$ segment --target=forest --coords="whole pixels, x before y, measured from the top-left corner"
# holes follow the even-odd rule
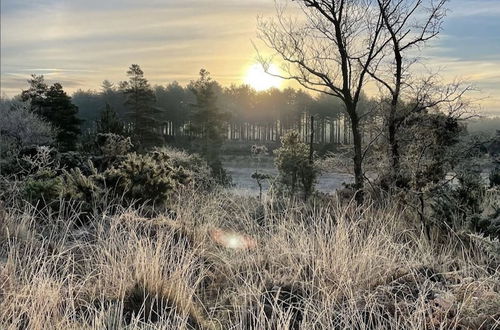
[[[417,69],[416,49],[424,49],[441,33],[449,1],[340,0],[322,1],[294,1],[300,19],[292,19],[279,5],[272,17],[257,19],[258,39],[276,54],[270,59],[255,46],[263,79],[268,76],[296,82],[298,87],[257,89],[263,81],[222,85],[204,67],[187,85],[174,82],[154,86],[139,63],[123,69],[123,80],[69,93],[62,84],[34,71],[19,94],[0,99],[0,329],[382,329],[500,329],[500,118],[482,115],[472,84]],[[234,189],[237,179],[227,162],[236,159],[236,168],[251,168],[251,172],[237,172],[256,189],[244,194]],[[346,181],[336,189],[319,189],[327,176]],[[270,63],[278,58],[283,62],[278,72]]]
[[[232,85],[224,88],[214,80],[213,90],[217,97],[216,105],[223,112],[228,114],[226,139],[250,141],[273,141],[277,142],[284,131],[292,129],[303,130],[303,141],[309,137],[307,130],[311,127],[306,120],[311,114],[317,118],[315,141],[322,144],[337,143],[349,143],[349,132],[346,127],[344,136],[343,105],[333,97],[322,94],[316,96],[299,89],[287,88],[283,90],[273,88],[262,91],[257,91],[248,85]],[[191,118],[195,96],[188,86],[182,86],[175,81],[164,86],[153,86],[154,100],[154,106],[158,111],[155,117],[157,128],[164,139],[173,144],[189,134],[187,126]],[[95,129],[95,123],[98,119],[100,113],[107,104],[116,111],[119,118],[126,120],[127,109],[125,105],[125,97],[119,86],[106,80],[102,84],[100,91],[90,90],[78,90],[72,96],[74,104],[79,107],[78,117],[85,121],[82,127],[87,130]],[[366,98],[366,109],[370,101]]]

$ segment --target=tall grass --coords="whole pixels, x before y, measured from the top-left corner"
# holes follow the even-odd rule
[[[222,193],[204,195],[194,192],[184,192],[174,201],[168,214],[146,217],[140,208],[122,208],[117,205],[110,205],[94,215],[88,226],[78,228],[78,206],[63,203],[60,214],[50,214],[24,203],[5,208],[1,216],[0,230],[0,329],[8,329],[337,329],[500,329],[500,270],[472,238],[441,238],[429,241],[414,222],[412,213],[395,206],[377,207],[367,204],[360,208],[333,200],[308,203],[232,196]],[[256,241],[246,249],[233,249],[215,241],[209,233],[219,229],[237,238]]]

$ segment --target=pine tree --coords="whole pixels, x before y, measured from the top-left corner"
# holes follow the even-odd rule
[[[43,115],[58,129],[57,140],[61,150],[65,151],[74,150],[80,133],[80,124],[83,122],[77,117],[78,107],[71,102],[71,98],[64,91],[62,85],[58,83],[53,84],[46,93],[46,97]]]
[[[46,94],[49,88],[44,79],[44,75],[37,75],[33,74],[29,80],[28,79],[29,87],[27,90],[23,90],[21,94],[21,100],[24,102],[30,101],[31,112],[32,111],[39,115],[42,115],[44,105],[45,105]]]
[[[217,96],[215,92],[216,82],[212,81],[208,71],[200,69],[200,77],[197,81],[193,81],[189,84],[189,88],[195,96],[196,103],[192,104],[193,110],[191,118],[190,129],[193,134],[198,137],[201,142],[201,152],[205,159],[212,169],[214,176],[218,177],[224,183],[228,179],[220,161],[219,155],[225,132],[227,127],[226,124],[228,117],[226,113],[221,112],[217,106]]]
[[[123,122],[121,122],[115,110],[107,102],[103,111],[101,111],[100,117],[96,124],[97,128],[97,134],[111,133],[119,135],[124,135],[125,132]]]
[[[112,83],[108,80],[104,80],[101,85],[101,90],[103,94],[105,94],[112,93],[114,90],[114,84]]]
[[[130,81],[120,83],[121,89],[126,97],[125,104],[129,110],[125,117],[133,124],[133,136],[134,144],[143,149],[157,145],[162,142],[157,130],[158,124],[156,116],[159,112],[154,106],[155,102],[155,97],[154,92],[149,83],[144,77],[144,73],[138,64],[132,64],[127,72]]]
[[[21,99],[30,102],[31,110],[53,125],[57,131],[56,139],[59,146],[62,151],[74,150],[80,133],[80,126],[82,122],[77,116],[78,112],[78,107],[73,104],[70,97],[65,93],[61,84],[56,83],[49,87],[44,80],[43,76],[32,75],[32,79],[28,80],[30,87],[22,92]]]

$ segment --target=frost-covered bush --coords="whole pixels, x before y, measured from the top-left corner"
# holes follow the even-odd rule
[[[159,148],[154,151],[164,156],[161,157],[168,157],[173,167],[177,168],[181,168],[190,176],[190,185],[195,188],[204,190],[213,188],[217,183],[215,178],[213,178],[211,169],[203,158],[198,154],[190,154],[181,150],[170,148]]]
[[[95,167],[89,161],[89,166],[91,170],[91,175],[85,175],[80,168],[75,168],[68,170],[64,170],[65,186],[65,194],[67,198],[72,199],[89,202],[101,196],[104,190],[104,176],[102,173],[98,173]]]
[[[126,154],[132,150],[133,146],[131,139],[132,138],[112,133],[99,133],[92,137],[92,147],[90,153],[93,153],[93,160],[98,169],[102,171],[109,168],[119,160],[124,158]]]
[[[34,154],[22,156],[20,160],[20,166],[21,170],[17,173],[18,177],[21,182],[22,192],[23,197],[33,204],[36,204],[41,207],[48,205],[56,201],[61,195],[64,187],[62,178],[58,172],[60,165],[54,157],[54,153],[52,149],[48,147],[37,147]]]
[[[455,186],[444,186],[434,191],[431,207],[432,211],[432,218],[437,225],[446,228],[457,228],[462,227],[468,223],[475,223],[482,212],[485,189],[479,173],[469,170],[462,173],[459,173],[457,177],[459,183]]]
[[[11,144],[17,148],[21,148],[34,145],[51,145],[54,141],[54,130],[51,125],[29,110],[29,103],[7,102],[0,102],[0,128],[2,147],[6,144]]]
[[[171,193],[181,186],[187,185],[190,181],[190,176],[183,168],[174,166],[167,152],[153,151],[143,155],[134,153],[128,154],[124,159],[110,169],[104,171],[105,180],[109,187],[115,190],[117,194],[122,195],[128,201],[136,201],[151,204],[165,204],[168,200]]]
[[[300,191],[306,198],[311,195],[314,189],[314,185],[318,174],[318,170],[314,164],[309,159],[310,153],[309,146],[300,141],[299,133],[292,131],[284,135],[281,140],[282,146],[275,151],[276,155],[275,163],[279,172],[278,181],[279,185],[284,191],[293,196]]]
[[[18,159],[22,150],[27,148],[39,146],[50,145],[54,142],[55,132],[51,125],[29,110],[29,103],[11,102],[1,101],[0,106],[0,165],[3,175],[11,174],[19,170],[18,165]]]
[[[56,202],[61,195],[63,190],[63,181],[61,177],[56,174],[54,170],[47,169],[36,173],[35,175],[29,177],[24,183],[23,195],[26,199],[33,204],[36,204],[42,207]]]
[[[101,154],[107,157],[116,157],[127,154],[132,149],[133,145],[131,141],[130,137],[126,137],[121,135],[110,133],[97,133],[97,143]]]

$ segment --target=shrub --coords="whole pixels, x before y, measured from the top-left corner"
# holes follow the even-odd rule
[[[216,179],[212,175],[211,169],[203,158],[197,154],[190,154],[184,151],[171,148],[160,148],[155,151],[162,154],[168,158],[174,168],[181,168],[190,176],[190,184],[195,188],[204,190],[213,188],[216,184]]]
[[[16,173],[19,169],[18,162],[21,152],[25,149],[39,146],[50,145],[54,142],[55,131],[50,124],[29,110],[29,104],[25,103],[5,102],[0,102],[0,165],[3,175]]]
[[[293,197],[297,192],[301,192],[306,200],[312,194],[315,182],[319,171],[309,158],[310,154],[309,146],[300,141],[299,133],[292,131],[284,135],[281,140],[281,147],[275,151],[276,155],[275,163],[279,173],[278,180],[279,186]]]
[[[464,173],[460,174],[458,178],[459,182],[458,186],[455,190],[455,194],[462,211],[467,214],[481,213],[481,206],[483,199],[485,191],[484,185],[481,177],[479,173],[471,171],[467,171]]]
[[[120,200],[126,204],[134,201],[151,205],[157,205],[166,206],[171,195],[182,187],[190,187],[206,191],[214,186],[214,181],[210,176],[210,169],[204,160],[197,155],[191,155],[174,149],[160,148],[143,155],[132,153],[117,157],[111,167],[103,171],[99,171],[90,160],[83,166],[62,170],[63,176],[63,198],[79,202],[83,215],[95,212],[95,207],[113,200]]]
[[[54,141],[54,136],[55,132],[52,126],[37,115],[29,111],[29,103],[11,103],[11,104],[2,102],[0,105],[0,115],[2,119],[0,122],[0,128],[2,143],[13,143],[17,148],[21,148],[34,145],[51,145]]]
[[[133,145],[130,138],[124,136],[111,133],[97,133],[97,143],[99,147],[100,154],[107,157],[115,157],[127,154],[132,149]]]
[[[29,177],[24,183],[23,196],[30,202],[34,204],[39,204],[40,207],[50,204],[58,200],[62,193],[63,189],[63,181],[61,177],[57,175],[55,171],[48,169],[44,169]]]
[[[445,225],[449,228],[456,228],[468,223],[469,225],[476,222],[482,211],[482,205],[485,193],[485,189],[479,173],[469,170],[458,175],[458,185],[455,187],[445,186],[438,190],[434,191],[432,207],[434,221],[440,226]]]
[[[104,176],[102,173],[98,173],[97,170],[89,160],[88,167],[91,174],[87,175],[79,168],[75,168],[67,170],[63,170],[64,176],[64,198],[71,201],[71,200],[79,202],[81,211],[83,215],[90,213],[93,211],[97,201],[105,201],[106,193],[108,192],[106,188]]]
[[[94,163],[99,169],[101,172],[109,168],[132,150],[133,146],[131,138],[111,133],[99,133],[92,138],[92,146],[90,150],[94,155],[92,159]]]
[[[59,164],[54,156],[54,150],[48,147],[37,147],[19,159],[19,170],[16,174],[21,183],[22,191],[22,195],[30,202],[34,204],[39,204],[40,207],[50,204],[60,197],[63,189],[63,181],[58,172]]]
[[[143,155],[133,153],[129,154],[120,162],[104,173],[105,179],[109,186],[113,188],[128,201],[136,200],[142,203],[155,204],[165,204],[168,200],[171,193],[181,186],[187,185],[191,179],[188,172],[181,167],[175,167],[167,151],[163,149],[158,149]]]
[[[188,178],[182,173],[178,173],[171,167],[169,163],[151,155],[139,155],[134,153],[127,155],[125,160],[106,172],[106,177],[127,199],[153,203],[166,200],[173,189],[175,189],[178,182],[183,181]],[[174,180],[176,176],[181,180]]]
[[[493,187],[500,186],[500,166],[496,166],[490,173],[489,176],[490,187]]]

